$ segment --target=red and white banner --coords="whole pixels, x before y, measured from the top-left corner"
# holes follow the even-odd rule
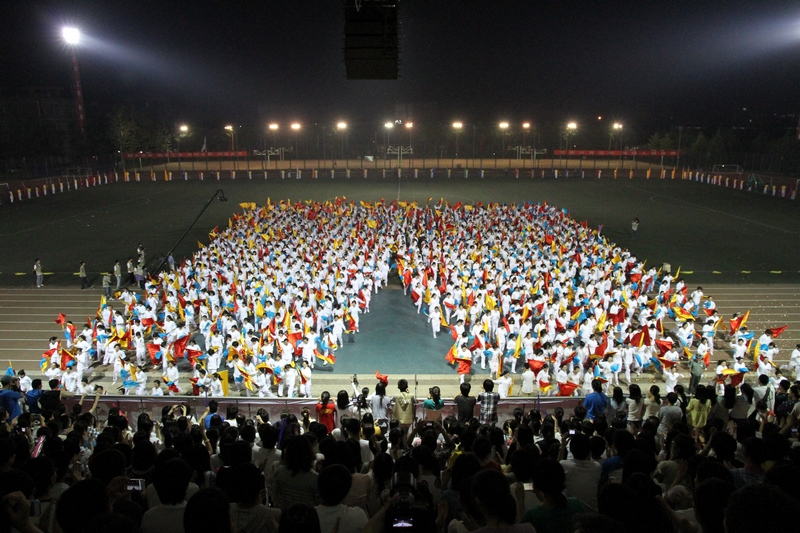
[[[553,154],[557,156],[613,156],[617,157],[622,156],[666,156],[675,157],[681,154],[679,150],[626,150],[622,151],[616,150],[554,150]]]
[[[127,153],[122,155],[126,159],[149,159],[184,158],[214,158],[237,157],[247,157],[247,151],[224,151],[222,152],[169,152],[163,153],[149,152]]]

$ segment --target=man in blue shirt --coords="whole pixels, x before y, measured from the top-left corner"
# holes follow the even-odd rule
[[[22,395],[15,389],[15,378],[8,375],[5,375],[0,378],[0,382],[2,385],[2,391],[0,391],[0,407],[4,408],[8,414],[8,420],[9,422],[13,420],[21,414],[21,408],[18,402]]]
[[[204,425],[206,429],[209,429],[210,427],[211,418],[217,414],[223,422],[225,420],[224,416],[218,413],[218,402],[215,400],[211,400],[208,405],[208,413],[204,419]]]
[[[31,381],[31,389],[25,394],[25,401],[31,414],[41,414],[41,409],[39,405],[39,399],[43,393],[42,388],[42,380],[37,378]]]
[[[607,396],[602,391],[602,383],[596,379],[591,382],[593,392],[587,395],[583,403],[584,406],[587,410],[587,419],[592,420],[599,415],[604,414],[609,402]]]

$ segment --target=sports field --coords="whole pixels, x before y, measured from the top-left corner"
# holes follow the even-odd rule
[[[603,224],[602,233],[652,266],[670,262],[673,272],[680,266],[689,287],[704,284],[705,293],[714,297],[723,316],[750,308],[752,329],[789,324],[789,330],[779,339],[780,360],[785,360],[795,343],[800,342],[800,284],[800,209],[798,203],[679,180],[545,179],[492,177],[484,179],[456,177],[417,178],[287,179],[115,183],[3,206],[0,210],[0,238],[4,248],[0,258],[0,357],[31,368],[37,366],[48,337],[61,332],[52,321],[59,310],[78,320],[95,311],[101,290],[99,272],[110,270],[116,258],[124,264],[140,242],[146,247],[149,266],[155,268],[157,255],[167,252],[218,189],[223,189],[229,202],[213,201],[174,254],[177,262],[197,249],[197,241],[208,243],[208,233],[216,226],[227,226],[229,216],[240,209],[239,202],[266,203],[266,199],[325,200],[344,195],[349,200],[399,199],[424,203],[430,197],[456,202],[546,202],[568,209],[572,217],[595,228]],[[448,374],[456,384],[455,372],[443,360],[452,340],[445,334],[434,340],[425,319],[403,295],[396,280],[372,300],[372,313],[362,316],[361,332],[340,350],[335,368],[315,371],[315,380],[329,372],[341,379],[353,373]],[[76,273],[80,261],[85,259],[96,288],[81,293]],[[39,257],[47,274],[44,289],[34,290],[33,261]],[[641,221],[636,239],[630,237],[630,221],[635,216]]]

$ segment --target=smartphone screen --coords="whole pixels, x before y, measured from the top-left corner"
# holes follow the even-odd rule
[[[144,480],[139,478],[132,478],[128,480],[127,487],[127,491],[135,491],[144,492]]]
[[[30,514],[29,512],[30,517],[41,517],[41,500],[29,500]]]
[[[533,484],[531,483],[523,483],[523,489],[526,491],[533,491],[534,489]]]

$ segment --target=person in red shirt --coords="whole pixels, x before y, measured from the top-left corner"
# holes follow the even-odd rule
[[[334,414],[336,411],[334,403],[330,401],[330,393],[327,391],[323,391],[320,397],[320,400],[316,406],[317,420],[327,428],[329,434],[331,434],[334,428]]]

